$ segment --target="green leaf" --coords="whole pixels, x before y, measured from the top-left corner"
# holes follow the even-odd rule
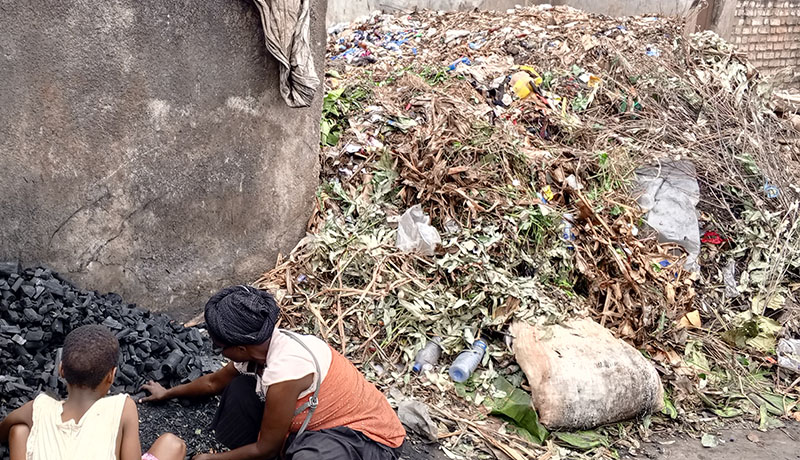
[[[731,418],[739,416],[745,413],[741,409],[733,407],[727,407],[720,409],[715,409],[714,412],[716,415],[722,418]]]
[[[401,116],[394,120],[388,120],[387,123],[390,126],[396,129],[405,133],[410,129],[418,125],[416,121],[410,118]]]
[[[325,97],[325,101],[330,102],[335,102],[341,97],[345,90],[345,86],[340,88],[336,89],[328,92]]]
[[[338,144],[340,137],[340,133],[337,131],[329,131],[328,133],[323,135],[323,142],[327,145],[331,146],[335,146]]]
[[[572,107],[575,112],[580,112],[585,111],[588,107],[591,101],[590,97],[583,94],[584,93],[579,93],[572,102]]]
[[[768,421],[769,417],[766,404],[762,404],[759,409],[760,419],[759,426],[759,430],[763,431],[767,431]]]
[[[594,431],[579,431],[581,432],[569,433],[561,433],[557,432],[553,434],[557,439],[575,448],[583,450],[588,450],[600,447],[610,447],[610,443],[608,437],[600,434]]]
[[[795,400],[787,397],[785,403],[783,396],[773,394],[771,393],[763,392],[758,394],[758,398],[767,404],[767,409],[772,415],[782,416],[786,414],[786,405],[793,407]]]
[[[574,77],[577,77],[586,72],[585,71],[585,70],[579,66],[573,64],[571,71]]]
[[[776,334],[781,330],[781,325],[773,319],[758,315],[754,315],[751,311],[747,311],[737,315],[734,321],[735,327],[729,330],[724,332],[721,336],[723,340],[732,346],[742,349],[751,348],[764,353],[770,353],[774,352],[776,340]]]
[[[767,309],[772,310],[781,310],[787,302],[785,298],[781,293],[777,292],[771,295],[761,294],[754,295],[751,300],[751,311],[755,314],[763,314]]]
[[[647,414],[643,419],[642,422],[642,426],[645,430],[649,430],[652,424],[652,419],[651,414]]]
[[[759,427],[759,431],[767,431],[771,429],[781,428],[785,426],[781,421],[775,418],[770,415],[770,410],[767,404],[762,404],[759,409],[760,418]]]
[[[664,393],[663,399],[664,401],[664,407],[661,412],[665,415],[669,416],[671,419],[675,419],[678,414],[676,409],[673,403],[665,391]]]
[[[537,414],[532,404],[530,395],[520,389],[515,387],[503,377],[498,377],[494,382],[495,388],[501,392],[506,394],[506,397],[492,402],[492,406],[491,415],[500,415],[514,422],[514,424],[528,432],[536,443],[543,444],[548,435],[546,428],[539,422]]]
[[[700,371],[711,372],[711,367],[703,350],[703,344],[699,341],[688,341],[684,353],[684,358],[685,362]]]

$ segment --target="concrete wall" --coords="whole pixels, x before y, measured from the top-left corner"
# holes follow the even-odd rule
[[[209,294],[230,283],[248,283],[273,264],[278,252],[288,252],[303,234],[318,179],[320,96],[310,109],[289,109],[279,96],[277,64],[267,53],[255,7],[249,0],[132,0],[36,2],[25,0],[0,0],[0,259],[20,259],[26,264],[47,264],[87,288],[121,293],[126,300],[186,318],[200,312]],[[312,1],[313,38],[318,72],[323,62],[325,0]]]
[[[327,21],[329,25],[353,20],[376,10],[391,12],[413,11],[415,9],[426,9],[452,11],[473,9],[494,10],[503,11],[513,8],[517,5],[527,6],[537,4],[549,3],[555,5],[568,5],[591,12],[615,16],[649,14],[682,15],[687,12],[694,0],[528,0],[330,0],[327,15]]]
[[[726,27],[721,27],[722,33],[739,46],[740,50],[747,52],[754,65],[769,74],[784,69],[800,70],[800,20],[800,0],[783,1],[761,0],[737,0],[735,4],[735,16]]]

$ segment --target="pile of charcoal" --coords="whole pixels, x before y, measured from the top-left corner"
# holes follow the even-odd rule
[[[221,363],[213,354],[210,339],[202,328],[186,328],[165,315],[150,312],[125,303],[119,295],[82,291],[58,274],[46,268],[32,268],[22,269],[18,263],[0,263],[0,417],[23,404],[42,391],[66,397],[66,384],[56,375],[64,339],[70,331],[82,325],[99,324],[107,326],[120,341],[121,359],[112,393],[136,393],[146,380],[157,380],[167,387],[187,382],[220,367]]]

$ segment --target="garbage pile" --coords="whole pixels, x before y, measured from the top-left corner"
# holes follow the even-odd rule
[[[187,382],[218,368],[220,364],[213,354],[210,339],[202,329],[185,327],[173,321],[166,315],[150,312],[125,303],[119,295],[80,290],[58,274],[45,267],[22,269],[18,263],[0,263],[0,382],[0,418],[42,392],[48,392],[66,397],[66,385],[58,377],[58,368],[63,340],[70,331],[82,325],[99,324],[107,326],[120,341],[121,359],[112,392],[137,394],[141,385],[149,380],[156,380],[168,387]]]
[[[436,403],[430,409],[442,417],[441,434],[450,441],[454,423],[510,456],[537,449],[504,428],[500,438],[487,439],[485,427],[473,423],[498,393],[498,377],[520,388],[525,378],[512,351],[509,325],[515,321],[542,326],[588,316],[647,354],[665,384],[665,408],[657,423],[675,420],[697,432],[703,430],[709,415],[755,417],[765,424],[795,411],[789,402],[777,407],[773,396],[796,402],[796,391],[776,375],[775,345],[779,336],[796,337],[800,330],[794,311],[800,280],[800,225],[798,219],[800,139],[789,119],[773,110],[772,87],[736,48],[709,31],[685,37],[679,20],[659,17],[612,18],[546,5],[505,12],[417,12],[410,15],[376,15],[364,21],[330,29],[321,143],[322,179],[307,237],[257,283],[276,293],[288,325],[321,335],[359,365],[373,381]],[[487,346],[479,369],[464,384],[451,380],[447,365],[479,339]],[[416,355],[432,340],[442,349],[437,363],[416,363],[430,370],[412,374]],[[591,448],[608,449],[608,443],[594,440]]]

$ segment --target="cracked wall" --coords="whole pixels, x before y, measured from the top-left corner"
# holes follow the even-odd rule
[[[267,53],[256,9],[248,0],[219,0],[168,2],[121,0],[102,2],[67,0],[52,5],[20,0],[0,0],[0,259],[18,259],[29,265],[47,264],[88,289],[116,292],[149,309],[168,311],[184,319],[200,312],[209,295],[226,284],[250,282],[273,265],[278,253],[287,254],[304,233],[318,179],[320,95],[310,109],[289,109],[279,96],[277,64]],[[312,40],[319,70],[323,59],[325,0],[312,1]]]

